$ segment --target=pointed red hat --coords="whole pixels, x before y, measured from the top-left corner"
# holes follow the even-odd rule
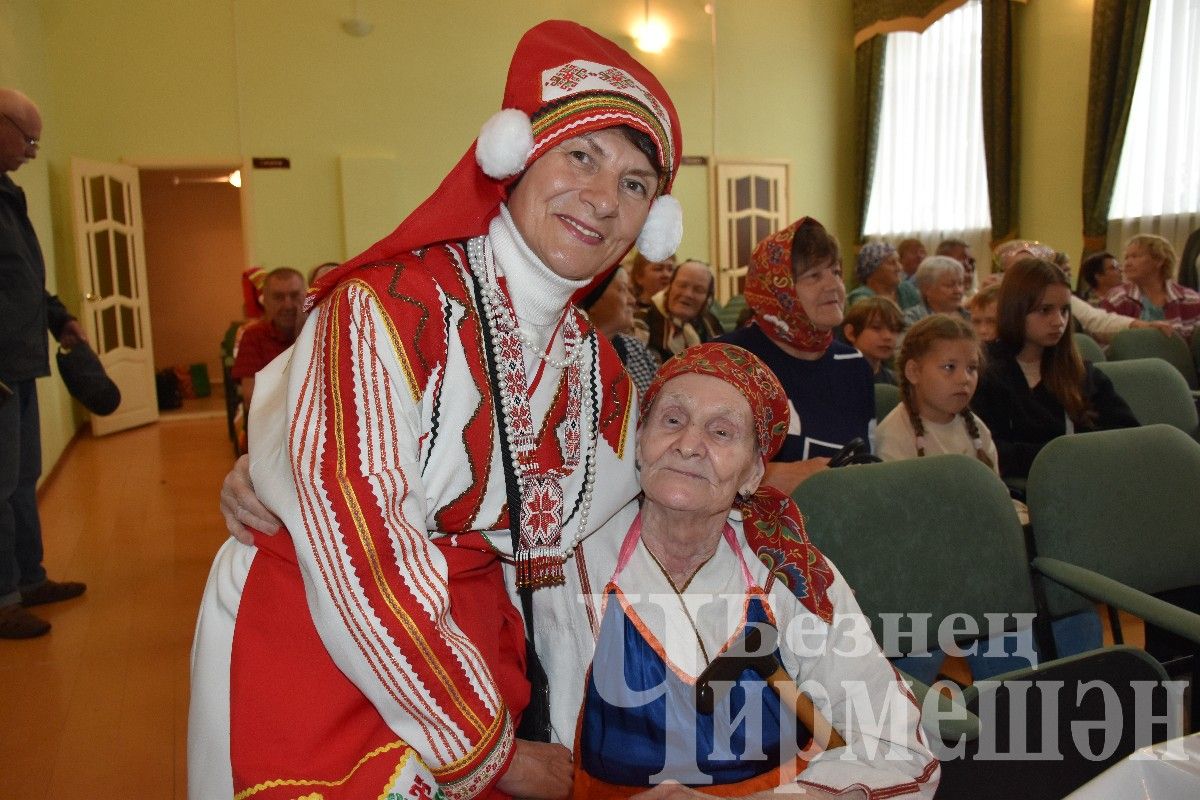
[[[502,109],[485,123],[477,139],[430,197],[411,213],[391,234],[319,280],[310,291],[306,306],[311,307],[348,271],[363,264],[395,258],[410,251],[484,234],[518,175],[559,140],[623,124],[647,134],[656,146],[661,177],[653,206],[637,242],[639,251],[658,260],[674,253],[682,236],[682,216],[678,203],[668,194],[678,171],[682,144],[679,119],[669,95],[652,73],[614,43],[583,26],[567,21],[546,21],[529,30],[518,43],[510,65]]]

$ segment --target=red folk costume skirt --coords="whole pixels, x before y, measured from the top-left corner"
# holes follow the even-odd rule
[[[386,797],[397,790],[405,798],[433,798],[438,792],[434,779],[416,751],[394,733],[364,694],[340,670],[323,645],[310,615],[292,541],[289,535],[257,536],[258,553],[249,572],[237,616],[231,663],[230,690],[230,744],[235,793],[238,798],[297,798],[311,792],[324,799]],[[433,540],[446,558],[451,612],[459,627],[481,652],[516,725],[529,699],[522,620],[505,590],[499,559],[478,533]],[[494,788],[481,797],[508,798]]]

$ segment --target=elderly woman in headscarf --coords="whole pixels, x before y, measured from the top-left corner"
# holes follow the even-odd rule
[[[902,311],[921,303],[920,294],[914,285],[904,279],[904,272],[896,249],[886,242],[869,242],[862,247],[856,260],[856,275],[859,285],[847,295],[847,307],[853,306],[858,300],[874,296],[886,297],[898,306]]]
[[[875,411],[872,369],[858,350],[833,338],[833,332],[844,320],[845,289],[841,272],[840,248],[836,238],[817,221],[806,216],[760,242],[751,257],[744,290],[748,306],[755,311],[752,323],[720,339],[744,348],[758,356],[781,381],[789,402],[789,425],[785,442],[768,466],[765,481],[788,494],[808,476],[826,466],[830,457],[857,438],[867,442],[873,430]]]
[[[250,473],[266,507],[227,508],[229,528],[241,534],[239,518],[269,532],[281,518],[288,535],[254,534],[255,548],[231,541],[218,553],[202,604],[193,661],[189,756],[190,796],[321,797],[566,797],[572,771],[565,747],[526,740],[548,734],[542,720],[519,738],[518,724],[548,714],[525,636],[536,624],[516,610],[505,583],[515,583],[525,610],[541,607],[575,606],[579,582],[563,566],[574,547],[637,494],[632,442],[635,391],[611,346],[570,303],[635,244],[656,261],[672,254],[681,237],[681,212],[668,192],[679,167],[680,122],[662,85],[615,44],[572,22],[546,22],[526,33],[513,55],[502,110],[484,125],[477,140],[432,195],[389,236],[318,282],[310,296],[311,314],[294,348],[259,374],[251,428]],[[227,496],[248,484],[243,466],[227,479]],[[572,652],[553,638],[537,645]]]
[[[585,596],[587,627],[597,639],[591,670],[562,676],[583,697],[578,725],[574,798],[629,797],[668,779],[686,786],[660,787],[651,796],[771,796],[775,787],[798,781],[806,796],[827,797],[859,786],[873,796],[932,796],[937,782],[937,765],[919,736],[917,707],[863,625],[857,629],[834,621],[862,615],[845,580],[808,540],[802,518],[791,499],[760,483],[767,462],[785,442],[789,409],[782,385],[759,359],[735,345],[702,343],[665,363],[647,392],[641,414],[636,450],[644,496],[583,545],[590,585],[602,593]],[[865,699],[872,711],[869,723],[851,707]],[[733,655],[761,656],[757,670]]]

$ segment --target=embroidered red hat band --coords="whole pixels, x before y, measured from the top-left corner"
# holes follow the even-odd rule
[[[518,71],[518,60],[523,48],[542,49],[547,44],[533,34],[544,26],[538,26],[523,39],[514,58],[503,109],[485,123],[477,140],[476,161],[487,176],[503,181],[516,175],[561,140],[623,124],[648,135],[656,147],[659,180],[651,210],[637,243],[639,251],[657,261],[673,255],[682,238],[682,209],[668,194],[679,165],[678,121],[668,99],[665,105],[646,84],[658,84],[651,74],[618,48],[617,53],[605,52],[612,64],[577,58],[545,69],[540,74],[540,88],[534,105],[524,91],[529,79]]]
[[[640,413],[639,426],[643,423],[660,390],[673,378],[687,374],[699,374],[717,378],[731,385],[745,397],[751,409],[758,449],[765,461],[770,461],[783,445],[788,428],[789,408],[785,392],[777,377],[757,356],[738,346],[719,342],[710,342],[691,347],[665,362],[660,368],[645,393]]]

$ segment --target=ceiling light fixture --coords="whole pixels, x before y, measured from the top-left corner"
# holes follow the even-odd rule
[[[643,20],[635,26],[634,35],[635,46],[642,51],[652,53],[660,53],[665,49],[670,40],[670,34],[664,22],[658,18],[650,19],[650,0],[645,0]]]

